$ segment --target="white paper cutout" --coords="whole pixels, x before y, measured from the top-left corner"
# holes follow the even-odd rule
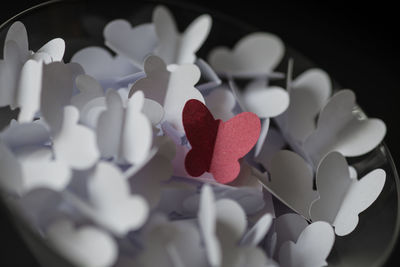
[[[358,214],[368,208],[378,197],[384,187],[386,175],[385,171],[381,169],[376,169],[370,172],[359,180],[351,178],[347,163],[344,157],[339,152],[332,152],[323,159],[318,167],[316,180],[318,193],[320,197],[312,203],[310,210],[311,219],[314,221],[325,221],[333,225],[335,229],[335,233],[340,236],[347,235],[355,229],[359,221]]]
[[[19,49],[19,53],[23,62],[27,61],[30,58],[37,60],[37,59],[46,58],[50,59],[51,61],[45,63],[49,63],[55,61],[61,61],[63,57],[65,49],[65,42],[60,38],[56,38],[51,40],[44,45],[35,53],[29,49],[27,32],[24,24],[19,21],[15,21],[10,27],[7,34],[5,42],[14,41],[17,45]]]
[[[71,221],[65,220],[56,222],[50,226],[47,232],[47,236],[49,241],[58,252],[71,262],[78,266],[97,267],[105,267],[112,266],[115,261],[116,261],[118,253],[118,248],[116,242],[104,231],[91,226],[84,226],[76,228]]]
[[[223,87],[219,88],[215,88],[210,94],[205,97],[205,101],[208,108],[212,114],[214,118],[219,119],[226,121],[230,119],[234,116],[233,110],[236,104],[235,96],[228,90]]]
[[[290,95],[290,103],[286,112],[276,120],[280,127],[289,138],[302,144],[308,136],[315,130],[316,126],[315,119],[320,111],[327,102],[331,94],[332,90],[331,81],[327,73],[320,69],[309,69],[300,75],[293,81],[288,80],[288,91]],[[289,80],[292,77],[288,77]]]
[[[88,189],[89,205],[75,197],[70,199],[80,211],[100,225],[104,227],[118,236],[124,236],[127,232],[140,228],[145,222],[149,212],[147,203],[140,195],[131,195],[128,183],[122,173],[112,164],[106,162],[102,162],[97,165],[88,182]]]
[[[264,234],[268,231],[272,219],[267,215],[263,217],[255,224],[254,228],[249,231],[242,244],[238,245],[239,241],[243,238],[247,225],[246,215],[240,205],[234,201],[229,199],[221,199],[215,202],[214,196],[212,190],[205,184],[202,189],[198,217],[201,232],[206,248],[207,258],[211,266],[247,266],[248,253],[252,253],[256,249],[255,244],[262,239]],[[268,261],[264,253],[264,257],[259,255],[254,260],[259,263],[264,263],[256,266],[265,266]]]
[[[269,128],[263,144],[258,153],[255,152],[255,156],[257,161],[261,163],[264,167],[268,169],[270,168],[272,159],[277,152],[283,149],[286,143],[281,134],[277,130],[273,128]]]
[[[43,123],[39,121],[36,121],[28,123],[20,123],[14,120],[12,120],[7,128],[0,132],[0,140],[5,144],[12,150],[17,150],[18,148],[25,147],[40,146],[44,145],[50,141],[50,135],[49,131]]]
[[[242,95],[244,104],[247,110],[256,114],[261,118],[268,118],[275,117],[279,115],[285,111],[289,105],[289,95],[286,90],[277,86],[272,86],[266,87],[265,81],[261,80],[256,80],[248,85]]]
[[[275,219],[275,232],[277,237],[276,244],[276,251],[272,254],[274,254],[278,257],[280,249],[283,243],[289,241],[296,242],[302,232],[308,225],[307,221],[301,216],[295,213],[288,213],[283,215],[282,215]]]
[[[192,22],[182,34],[178,32],[173,16],[167,8],[163,6],[157,6],[153,12],[153,21],[155,29],[159,42],[155,52],[155,54],[162,58],[167,65],[172,64],[181,64],[194,63],[196,59],[195,53],[197,52],[206,39],[210,31],[212,20],[209,15],[201,15]]]
[[[147,267],[158,266],[177,267],[177,263],[186,266],[201,267],[207,265],[198,229],[196,228],[194,224],[188,221],[168,221],[164,218],[155,220],[153,216],[153,221],[150,221],[145,236],[145,249],[139,256],[138,265]]]
[[[16,194],[20,196],[36,188],[50,188],[57,191],[65,188],[70,180],[71,172],[67,165],[63,161],[53,160],[53,154],[50,148],[44,146],[45,143],[49,141],[49,133],[43,124],[36,122],[19,124],[15,121],[0,134],[0,164],[2,171],[0,182],[2,189],[10,193]]]
[[[150,151],[153,137],[151,124],[145,115],[141,113],[144,102],[144,94],[140,91],[135,93],[129,100],[125,109],[120,95],[116,91],[110,90],[106,94],[107,110],[102,113],[99,118],[97,128],[97,141],[100,150],[103,157],[112,157],[118,162],[125,163],[138,164],[146,159]]]
[[[153,24],[143,24],[133,27],[131,25],[128,21],[121,19],[117,19],[108,23],[104,29],[105,44],[118,54],[127,58],[138,68],[142,69],[144,58],[153,52],[157,44],[158,39]]]
[[[315,222],[306,227],[300,235],[296,243],[289,241],[285,242],[281,247],[279,254],[279,262],[282,267],[318,267],[327,265],[326,259],[328,256],[334,244],[335,236],[332,227],[328,224],[324,222]]]
[[[161,195],[161,191],[163,188],[162,182],[168,180],[172,175],[173,171],[173,167],[170,160],[158,152],[150,161],[133,175],[128,177],[131,188],[131,192],[134,194],[139,194],[143,196],[147,201],[150,207],[153,208],[159,203]]]
[[[241,241],[241,245],[250,245],[254,246],[258,245],[267,233],[272,223],[272,219],[273,219],[271,214],[266,214],[260,218],[257,222],[243,237]]]
[[[315,200],[318,196],[317,192],[313,191],[313,173],[311,169],[301,157],[293,152],[285,150],[282,150],[275,155],[271,162],[270,170],[271,180],[265,179],[263,183],[267,190],[288,206],[306,218],[309,218],[309,208],[313,200]]]
[[[315,164],[328,153],[332,151],[337,151],[348,157],[351,156],[360,156],[374,149],[384,138],[386,131],[386,126],[380,119],[359,119],[352,113],[355,106],[355,96],[353,92],[349,90],[342,90],[335,94],[321,112],[318,118],[317,128],[306,140],[304,146],[305,151],[312,161]]]
[[[196,99],[204,103],[204,99],[201,93],[193,86],[199,81],[200,75],[200,71],[196,66],[191,64],[179,65],[172,71],[167,70],[167,67],[160,57],[153,56],[149,56],[144,63],[144,67],[147,77],[136,82],[132,87],[130,93],[130,97],[135,91],[142,90],[147,98],[154,100],[163,105],[165,112],[164,120],[168,121],[172,125],[180,132],[184,132],[182,121],[182,110],[187,100],[192,99]]]
[[[97,162],[100,156],[99,150],[97,146],[95,133],[90,129],[84,126],[78,124],[79,116],[79,111],[73,106],[65,106],[61,127],[59,133],[54,138],[54,144],[53,146],[56,159],[64,161],[72,168],[80,170],[89,168]]]
[[[29,50],[27,34],[25,27],[21,22],[17,21],[11,25],[6,37],[4,49],[4,59],[0,61],[0,106],[10,105],[12,109],[19,107],[20,109],[18,120],[22,122],[28,122],[33,120],[35,114],[38,110],[40,105],[40,95],[42,71],[42,66],[43,62],[48,63],[61,60],[64,54],[65,44],[63,40],[59,38],[51,40],[47,43],[35,53]]]
[[[211,51],[208,57],[208,61],[210,64],[218,73],[232,76],[247,77],[258,76],[270,74],[275,67],[279,64],[284,54],[284,46],[281,40],[276,36],[272,34],[263,32],[258,32],[247,35],[237,42],[232,50],[226,47],[218,47]]]
[[[43,118],[49,125],[53,134],[56,135],[60,129],[62,125],[64,113],[64,107],[70,105],[71,98],[74,90],[75,78],[84,72],[83,71],[79,64],[73,63],[66,64],[59,62],[55,62],[43,66],[42,90],[41,91],[40,108]]]
[[[219,266],[222,260],[221,256],[221,248],[215,233],[216,208],[214,205],[215,199],[211,187],[207,185],[204,185],[201,192],[200,203],[199,207],[198,216],[199,228],[200,228],[207,253],[207,258],[211,266]]]
[[[92,76],[86,75],[79,75],[75,80],[77,88],[78,88],[80,92],[72,97],[71,100],[71,104],[78,108],[79,111],[83,111],[81,110],[92,100],[96,98],[103,97],[104,95],[104,90],[100,84]]]
[[[103,87],[107,89],[111,87],[115,89],[116,82],[126,76],[139,72],[141,68],[140,69],[136,67],[126,58],[118,55],[113,57],[110,52],[105,49],[101,47],[96,47],[87,47],[75,53],[71,59],[71,62],[79,63],[87,74],[99,81]]]

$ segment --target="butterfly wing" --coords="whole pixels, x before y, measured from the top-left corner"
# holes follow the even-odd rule
[[[192,147],[192,148],[188,153],[185,159],[185,165],[187,172],[191,175],[196,177],[202,175],[205,171],[209,171],[211,160],[213,156],[214,147],[220,121],[214,119],[212,115],[203,103],[192,98],[191,100],[187,101],[184,107],[182,117],[183,124],[186,136]]]
[[[240,171],[240,165],[238,160],[246,155],[256,143],[259,137],[261,129],[260,119],[254,114],[249,112],[245,112],[238,115],[226,122],[222,122],[218,130],[214,147],[211,164],[210,165],[210,171],[218,182],[223,183],[228,183],[234,180],[238,175]]]

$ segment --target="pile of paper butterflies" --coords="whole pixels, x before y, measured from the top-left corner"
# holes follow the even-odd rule
[[[4,55],[0,63],[0,107],[19,108],[18,116],[0,132],[0,186],[3,197],[9,206],[21,213],[34,230],[45,242],[73,264],[90,267],[123,266],[168,266],[191,267],[299,266],[310,267],[325,266],[336,236],[348,235],[357,227],[359,213],[368,208],[378,197],[384,187],[386,175],[383,169],[376,169],[359,178],[354,167],[348,165],[346,158],[364,155],[379,146],[387,129],[380,119],[359,118],[353,111],[356,105],[354,93],[349,90],[340,90],[333,94],[329,76],[321,69],[311,69],[292,79],[292,60],[286,73],[273,72],[286,53],[280,38],[268,33],[259,32],[243,37],[233,48],[217,47],[210,52],[206,62],[195,55],[205,41],[211,29],[211,16],[203,15],[194,20],[183,33],[178,32],[172,14],[164,6],[157,6],[153,13],[152,22],[135,26],[122,19],[111,21],[104,29],[105,47],[88,47],[76,52],[69,63],[63,63],[65,44],[61,38],[53,39],[35,52],[29,50],[27,31],[22,23],[16,21],[9,29],[4,46]],[[273,80],[285,80],[286,88],[271,85]]]

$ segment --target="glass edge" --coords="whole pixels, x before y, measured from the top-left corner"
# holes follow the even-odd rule
[[[196,11],[200,10],[218,18],[219,19],[238,26],[244,28],[249,31],[261,31],[264,30],[260,27],[252,25],[242,20],[232,18],[232,17],[222,12],[215,10],[211,10],[199,4],[182,2],[174,0],[143,0],[150,3],[171,5]],[[50,0],[30,7],[10,17],[0,24],[0,31],[11,22],[28,13],[40,8],[54,4],[60,3],[77,2],[85,2],[82,0]],[[394,176],[396,187],[398,208],[397,209],[397,215],[399,215],[400,213],[400,178],[391,153],[386,143],[382,141],[382,146],[387,155],[389,164]],[[393,254],[395,246],[399,241],[398,239],[400,231],[400,218],[397,216],[395,229],[394,236],[389,245],[391,251],[386,251],[382,257],[377,261],[378,266],[386,266],[386,265]],[[12,211],[8,205],[2,205],[10,215],[14,216],[18,219],[25,221],[25,217],[17,212]],[[37,238],[40,237],[36,231],[29,225],[25,225],[33,235]],[[294,50],[300,55],[308,60],[312,64],[318,67],[318,64],[315,63],[307,57],[305,57],[301,51]],[[0,192],[0,201],[5,204],[4,198]],[[287,42],[284,42],[287,47],[293,49],[293,45],[288,45]],[[333,81],[338,82],[333,77],[332,78]],[[280,36],[280,38],[284,41]]]

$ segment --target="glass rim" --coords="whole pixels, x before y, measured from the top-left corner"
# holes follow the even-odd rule
[[[378,148],[383,148],[388,161],[387,161],[394,177],[396,187],[397,201],[397,206],[396,221],[392,238],[388,247],[377,260],[376,263],[380,266],[384,266],[393,255],[396,244],[400,242],[399,235],[400,237],[400,178],[393,157],[387,144],[384,139]],[[262,30],[259,26],[255,26],[242,20],[233,17],[226,13],[217,10],[213,10],[205,7],[200,4],[181,2],[177,0],[139,0],[145,2],[159,4],[165,4],[171,6],[176,6],[185,9],[189,9],[198,12],[205,12],[209,14],[214,18],[232,24],[250,31],[258,31]],[[57,4],[64,4],[76,2],[84,3],[89,1],[79,0],[50,0],[32,6],[21,11],[9,18],[3,21],[0,21],[0,31],[5,30],[5,27],[12,22],[16,21],[21,17],[42,8]],[[16,216],[15,219],[19,219],[25,222],[25,218],[19,213],[12,210],[10,208],[4,201],[3,195],[0,193],[0,201],[3,202],[1,206],[5,207],[9,214]],[[310,62],[317,67],[319,66],[305,56],[293,46],[284,42],[286,46],[291,48]],[[33,235],[38,238],[41,238],[30,224],[25,223],[24,225],[29,231]],[[337,83],[334,75],[330,78]],[[362,108],[359,109],[363,112]],[[54,250],[49,246],[50,249]]]

